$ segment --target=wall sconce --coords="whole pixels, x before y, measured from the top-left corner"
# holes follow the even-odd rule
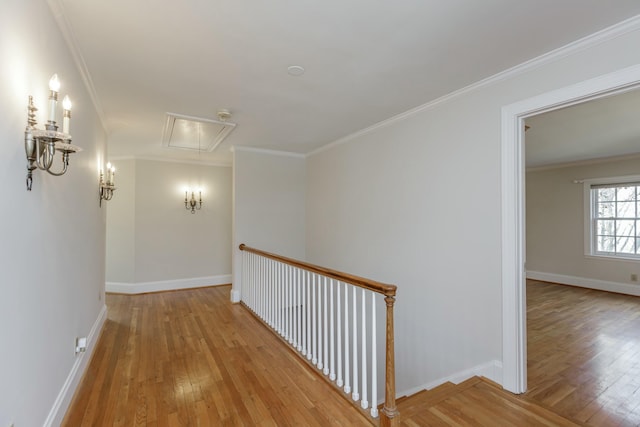
[[[108,201],[112,199],[113,193],[116,189],[114,185],[115,167],[113,167],[111,163],[107,163],[107,178],[105,182],[104,178],[104,174],[102,170],[100,172],[99,192],[100,198],[100,207],[102,200]]]
[[[184,202],[185,204],[185,208],[192,211],[190,212],[194,215],[196,210],[200,210],[202,206],[202,191],[198,189],[199,197],[199,201],[196,201],[195,197],[195,193],[192,189],[191,193],[191,197],[189,201],[188,196],[188,191],[185,191],[185,198]]]
[[[28,192],[32,190],[32,173],[36,168],[46,171],[50,174],[56,176],[63,175],[67,170],[69,162],[69,154],[81,151],[80,147],[71,144],[72,137],[69,133],[71,103],[67,95],[63,101],[63,125],[62,132],[59,132],[56,122],[56,109],[60,84],[56,73],[49,81],[49,114],[45,130],[36,129],[36,121],[35,116],[37,109],[33,103],[33,97],[29,96],[27,124],[25,131],[25,149],[27,160],[27,174],[26,183]],[[62,168],[58,173],[51,170],[56,150],[62,153]]]

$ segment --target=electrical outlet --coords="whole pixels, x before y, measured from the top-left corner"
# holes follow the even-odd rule
[[[633,282],[637,282],[638,280],[638,275],[634,273],[630,275],[630,280]]]
[[[75,343],[75,352],[76,354],[87,351],[86,350],[87,344],[87,338],[85,337],[77,337]]]

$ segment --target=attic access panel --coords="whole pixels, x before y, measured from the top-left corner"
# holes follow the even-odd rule
[[[171,113],[167,113],[167,118],[163,134],[162,143],[164,147],[170,148],[211,152],[215,150],[231,132],[237,124],[224,121],[187,116]]]

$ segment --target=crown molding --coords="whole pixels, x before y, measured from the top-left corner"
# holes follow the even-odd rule
[[[105,133],[109,134],[109,130],[105,120],[104,111],[99,100],[90,74],[85,61],[77,44],[75,35],[71,26],[66,17],[64,11],[64,7],[61,0],[47,0],[48,5],[68,47],[77,69],[80,74],[86,89],[90,97]]]
[[[307,158],[314,155],[346,143],[384,127],[389,126],[422,112],[458,98],[464,95],[512,78],[579,52],[622,36],[631,32],[640,30],[640,14],[623,21],[534,58],[443,96],[419,106],[336,140],[307,153]]]
[[[258,153],[263,154],[276,155],[290,157],[299,158],[303,159],[307,157],[307,154],[276,150],[268,149],[264,149],[252,147],[244,146],[235,146],[231,147],[231,152],[240,151]]]
[[[619,155],[600,158],[592,159],[579,160],[571,162],[567,162],[545,165],[528,167],[524,170],[528,173],[531,172],[537,172],[556,169],[585,166],[629,160],[640,159],[640,153],[634,153],[636,154]]]
[[[225,162],[205,161],[201,161],[182,159],[171,159],[158,157],[148,156],[114,156],[108,158],[112,162],[122,160],[128,161],[129,160],[139,160],[170,163],[185,164],[201,166],[228,167],[232,167],[231,163]]]

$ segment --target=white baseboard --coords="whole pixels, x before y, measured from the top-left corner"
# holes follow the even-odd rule
[[[47,417],[43,425],[46,427],[60,426],[62,422],[77,388],[91,359],[96,343],[107,317],[107,309],[104,304],[87,337],[87,346],[85,352],[78,353],[72,368]]]
[[[457,384],[475,376],[482,376],[499,384],[502,384],[502,364],[499,360],[494,360],[481,365],[438,379],[407,390],[400,391],[396,393],[396,397],[406,396],[410,396],[423,390],[429,390],[442,384],[447,382],[451,382]]]
[[[223,275],[183,279],[151,282],[133,283],[106,282],[105,286],[106,292],[128,294],[135,294],[164,291],[185,289],[212,286],[223,285],[231,283],[232,274]]]
[[[526,276],[528,279],[537,280],[573,286],[599,290],[619,293],[636,296],[640,296],[640,285],[635,285],[624,283],[605,281],[581,277],[556,274],[532,271],[527,271]]]

